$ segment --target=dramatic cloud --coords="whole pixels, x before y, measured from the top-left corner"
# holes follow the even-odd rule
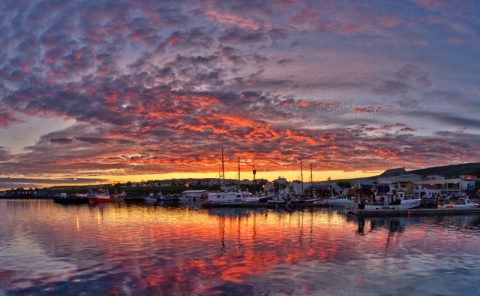
[[[318,164],[319,170],[382,171],[387,163],[413,169],[431,166],[478,161],[480,154],[476,148],[480,143],[479,94],[480,4],[466,0],[459,6],[450,1],[417,0],[385,3],[376,1],[272,1],[55,1],[39,0],[34,1],[3,1],[0,5],[0,158],[1,176],[43,180],[73,178],[114,180],[121,176],[131,176],[176,173],[203,173],[210,178],[219,170],[219,151],[224,148],[231,170],[236,170],[234,163],[239,158],[250,167],[253,163],[259,172],[298,170],[300,160]],[[65,123],[34,129],[34,125],[52,121]],[[19,133],[29,137],[28,145],[13,139]]]

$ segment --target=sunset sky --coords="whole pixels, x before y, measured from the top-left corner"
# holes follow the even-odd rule
[[[476,0],[346,1],[337,0],[313,1],[282,0],[276,1],[127,1],[1,0],[0,6],[0,187],[29,187],[69,183],[118,182],[181,177],[218,177],[221,166],[221,148],[225,151],[225,178],[236,178],[239,158],[243,178],[253,179],[252,168],[257,170],[256,178],[274,179],[281,176],[291,180],[299,178],[302,160],[305,179],[309,180],[311,163],[314,181],[376,175],[389,168],[404,167],[408,170],[480,161],[480,2]]]

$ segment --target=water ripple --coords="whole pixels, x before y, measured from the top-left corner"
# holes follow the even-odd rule
[[[158,295],[431,295],[474,295],[480,291],[477,276],[479,269],[478,247],[480,243],[480,225],[478,216],[407,218],[386,218],[356,219],[339,212],[324,210],[285,211],[281,210],[221,209],[207,210],[178,206],[108,205],[101,207],[82,206],[68,207],[59,206],[47,201],[18,203],[0,202],[0,214],[10,224],[0,224],[0,294],[77,295],[81,294]]]

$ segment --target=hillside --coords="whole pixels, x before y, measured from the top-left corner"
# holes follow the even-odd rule
[[[424,176],[429,175],[439,175],[448,178],[458,177],[460,175],[467,175],[480,176],[480,163],[469,163],[465,164],[454,165],[435,167],[417,170],[411,171],[408,172],[411,173],[416,174]]]

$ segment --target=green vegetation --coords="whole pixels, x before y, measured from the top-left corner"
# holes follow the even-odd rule
[[[461,175],[467,175],[480,176],[480,163],[470,163],[466,164],[453,165],[436,167],[417,170],[411,171],[408,172],[411,173],[416,174],[424,176],[429,175],[438,175],[443,176],[446,178],[455,178]]]

